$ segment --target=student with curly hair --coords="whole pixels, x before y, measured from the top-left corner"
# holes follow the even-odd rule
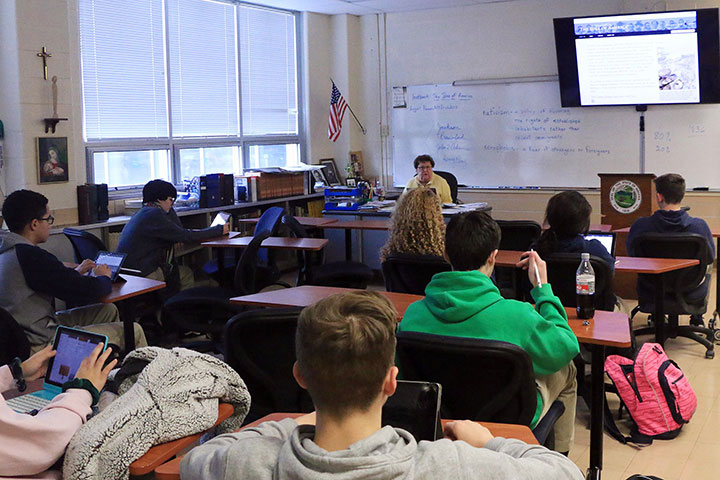
[[[425,187],[420,187],[408,191],[401,196],[392,215],[388,241],[382,248],[380,252],[381,262],[394,253],[406,253],[410,254],[443,256],[445,245],[445,226],[442,214],[440,199],[433,191]]]

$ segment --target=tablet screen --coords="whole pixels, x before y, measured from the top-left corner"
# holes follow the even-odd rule
[[[111,272],[111,279],[115,280],[126,257],[126,254],[121,253],[99,252],[98,251],[98,255],[94,262],[98,265],[106,264],[110,268]]]
[[[60,326],[59,326],[55,336],[54,348],[57,353],[51,360],[46,375],[45,381],[53,385],[60,386],[64,383],[73,379],[82,361],[93,351],[97,344],[102,343],[107,344],[107,336]]]

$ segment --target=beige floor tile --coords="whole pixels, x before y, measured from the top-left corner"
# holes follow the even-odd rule
[[[687,460],[680,476],[680,480],[717,480],[720,476],[720,455],[717,455],[717,447],[703,448],[698,447],[692,451]]]

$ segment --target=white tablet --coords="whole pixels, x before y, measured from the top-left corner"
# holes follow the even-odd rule
[[[211,226],[212,227],[220,225],[225,225],[229,219],[231,215],[230,213],[224,212],[223,213],[222,211],[217,214],[212,223]]]

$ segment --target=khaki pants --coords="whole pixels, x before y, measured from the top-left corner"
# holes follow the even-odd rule
[[[119,314],[116,306],[112,304],[95,304],[62,311],[56,312],[56,320],[59,325],[78,328],[107,336],[109,342],[117,345],[123,349],[125,348],[123,323],[119,321]],[[148,346],[142,326],[134,322],[134,331],[136,347]],[[36,345],[31,348],[33,353],[42,349],[46,345]]]
[[[555,440],[555,451],[562,452],[568,452],[573,443],[574,435],[574,426],[576,413],[577,389],[576,368],[572,360],[568,365],[557,372],[549,375],[538,377],[536,381],[537,388],[544,403],[540,419],[545,415],[554,401],[559,400],[565,407],[565,411],[555,424],[554,428]]]
[[[194,287],[194,276],[193,272],[190,268],[183,265],[178,265],[175,267],[179,269],[180,285],[180,290],[185,290]],[[145,277],[148,278],[159,281],[165,281],[164,276],[162,269],[158,268]]]

